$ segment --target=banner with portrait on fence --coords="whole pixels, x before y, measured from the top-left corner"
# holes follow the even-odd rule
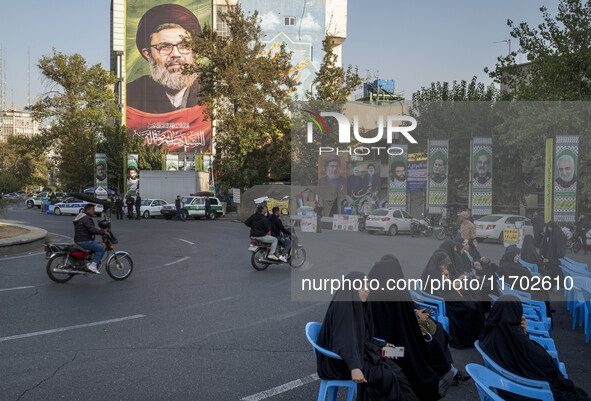
[[[492,138],[473,138],[471,149],[471,177],[472,181],[471,190],[471,201],[472,215],[479,216],[487,215],[492,213],[492,171],[493,167],[492,158]]]
[[[441,214],[442,208],[447,202],[448,168],[449,140],[429,140],[428,149],[429,158],[428,163],[429,168],[428,173],[428,206],[429,214]]]
[[[557,136],[555,146],[554,190],[554,221],[561,222],[575,222],[576,206],[577,180],[578,170],[579,136]]]

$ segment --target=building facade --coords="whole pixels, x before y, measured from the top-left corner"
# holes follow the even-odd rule
[[[9,109],[9,110],[0,110],[0,142],[6,141],[10,135],[15,136],[30,137],[39,134],[39,123],[37,119],[36,120],[31,112],[23,110]]]

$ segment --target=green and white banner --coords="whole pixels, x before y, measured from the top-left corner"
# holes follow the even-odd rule
[[[471,187],[470,202],[473,215],[478,216],[482,216],[492,214],[492,138],[473,138],[471,149]]]
[[[100,153],[95,153],[95,186],[100,187],[107,187],[107,158],[106,154]]]
[[[165,164],[164,169],[170,171],[178,171],[179,167],[179,158],[178,154],[173,155],[168,153],[165,157]]]
[[[554,220],[558,222],[575,222],[576,205],[578,153],[579,149],[579,136],[556,136],[555,154],[554,183]]]
[[[388,199],[389,207],[394,207],[404,209],[406,209],[407,199],[408,153],[408,145],[396,145],[396,148],[402,149],[403,153],[399,155],[390,156],[389,161],[389,186]]]
[[[126,165],[126,189],[129,190],[131,189],[136,190],[138,185],[139,179],[139,159],[138,154],[127,154]]]
[[[448,168],[448,164],[449,140],[429,140],[428,147],[428,169],[428,206],[429,214],[441,214],[442,208],[447,202]]]

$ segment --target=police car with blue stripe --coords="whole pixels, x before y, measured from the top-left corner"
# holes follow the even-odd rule
[[[53,211],[55,215],[76,215],[84,211],[84,206],[90,202],[84,201],[71,197],[66,199],[62,202],[56,203],[53,207]],[[95,204],[95,212],[97,216],[101,215],[104,209],[102,205],[98,204]]]

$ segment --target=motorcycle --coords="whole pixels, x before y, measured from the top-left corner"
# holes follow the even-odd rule
[[[439,223],[439,226],[434,229],[434,234],[437,239],[442,240],[449,236],[450,239],[454,239],[456,237],[459,230],[459,226],[455,223],[449,222],[447,218],[442,217]]]
[[[296,235],[292,231],[291,238],[291,248],[287,256],[287,262],[283,262],[278,260],[273,260],[268,258],[270,248],[270,244],[258,240],[251,237],[251,241],[248,250],[252,253],[251,258],[251,263],[254,268],[259,271],[265,270],[271,264],[290,264],[292,268],[298,268],[302,267],[306,260],[306,252],[302,244],[299,243]],[[277,253],[281,253],[284,248],[280,240],[277,246]]]
[[[410,231],[412,236],[415,237],[422,234],[426,237],[430,237],[433,233],[433,229],[431,225],[430,219],[428,217],[424,217],[420,220],[412,218],[410,225]]]
[[[58,283],[65,283],[77,275],[96,274],[87,269],[94,257],[94,252],[90,251],[75,244],[65,243],[46,243],[44,247],[47,261],[46,270],[50,279]],[[105,246],[106,252],[101,261],[96,268],[100,269],[104,265],[107,272],[110,277],[115,280],[123,280],[127,278],[131,275],[133,268],[133,261],[127,252],[114,250],[114,245],[118,242],[114,236],[107,236],[103,235],[102,240]]]
[[[358,231],[360,232],[364,232],[365,230],[367,217],[369,217],[364,213],[362,213],[358,215]]]
[[[583,240],[579,234],[579,232],[574,225],[569,224],[561,228],[566,237],[566,248],[571,250],[574,253],[578,253],[582,249],[583,245]]]

